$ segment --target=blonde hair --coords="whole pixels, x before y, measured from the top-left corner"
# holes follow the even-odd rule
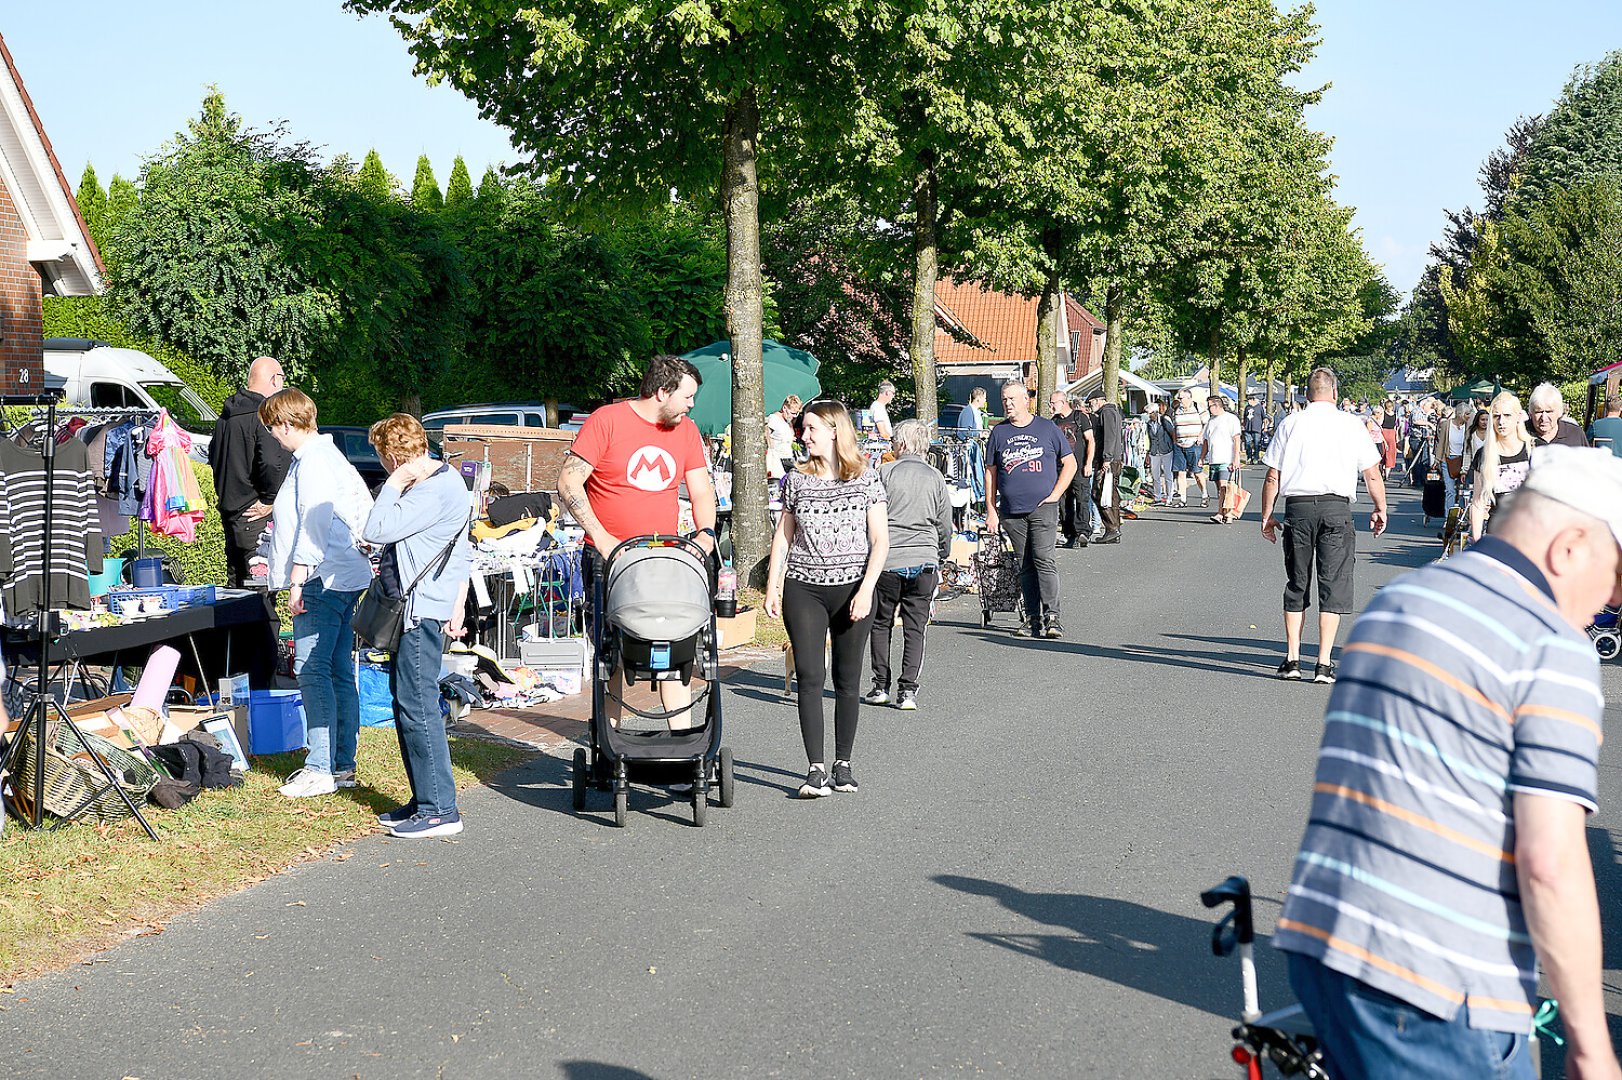
[[[1482,464],[1478,472],[1472,499],[1486,504],[1492,501],[1500,461],[1506,449],[1506,442],[1512,443],[1518,440],[1522,449],[1530,445],[1532,439],[1526,428],[1520,400],[1515,394],[1505,391],[1493,399],[1489,407],[1489,414],[1508,412],[1514,417],[1514,423],[1507,438],[1500,438],[1495,423],[1489,418],[1488,434],[1482,447]]]
[[[803,407],[803,403],[801,398],[794,394],[789,394],[785,398],[781,407],[793,414],[798,415]]]
[[[842,403],[834,400],[826,399],[815,401],[804,409],[802,416],[813,414],[833,429],[835,437],[836,478],[842,481],[850,481],[859,478],[866,469],[867,463],[859,451],[854,428],[847,410]],[[814,476],[819,475],[819,464],[815,458],[797,467],[799,472]]]
[[[392,458],[396,464],[411,460],[427,452],[428,444],[425,429],[416,417],[403,413],[396,413],[372,424],[367,437],[380,456]]]
[[[314,401],[298,388],[286,388],[264,399],[258,409],[259,420],[269,429],[285,422],[295,429],[304,432],[315,432],[317,428],[317,411]]]

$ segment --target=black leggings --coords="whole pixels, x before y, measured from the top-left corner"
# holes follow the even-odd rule
[[[808,763],[826,762],[823,691],[826,675],[824,648],[830,633],[835,697],[835,760],[849,761],[854,747],[860,704],[859,690],[863,659],[872,627],[872,611],[858,623],[850,620],[849,607],[860,583],[832,586],[810,585],[791,578],[785,581],[782,604],[784,621],[794,651],[798,714]]]

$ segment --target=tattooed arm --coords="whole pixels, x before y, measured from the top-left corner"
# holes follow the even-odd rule
[[[593,469],[592,464],[570,452],[567,456],[558,479],[558,492],[561,503],[578,524],[584,529],[598,550],[606,556],[619,544],[619,539],[609,534],[597,518],[591,507],[585,491],[586,482]]]

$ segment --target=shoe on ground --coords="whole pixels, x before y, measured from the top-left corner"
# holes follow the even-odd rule
[[[355,770],[339,770],[334,773],[334,777],[336,785],[339,789],[355,789],[358,785]]]
[[[1321,663],[1315,665],[1313,683],[1333,685],[1336,681],[1335,666],[1332,662],[1327,664]]]
[[[896,706],[900,711],[916,711],[918,707],[916,690],[902,690],[899,695]],[[835,769],[836,783],[838,766],[836,763]]]
[[[1291,680],[1299,680],[1302,676],[1299,661],[1295,659],[1287,659],[1282,662],[1277,670],[1277,676],[1282,679]]]
[[[1226,516],[1222,514],[1210,515],[1207,520],[1212,523],[1222,524],[1226,524]]]
[[[417,813],[416,802],[412,801],[379,814],[376,818],[380,824],[390,828],[409,820]]]
[[[1210,504],[1210,498],[1207,494],[1206,496],[1202,496],[1201,504],[1203,508],[1209,508]]]
[[[1113,532],[1107,532],[1094,543],[1098,544],[1117,544],[1121,542],[1121,534],[1118,530]]]
[[[1062,626],[1057,617],[1050,617],[1045,620],[1043,625],[1042,636],[1047,639],[1059,639],[1062,635]]]
[[[334,774],[321,772],[307,768],[303,768],[294,773],[279,789],[281,795],[291,798],[300,798],[331,794],[337,791],[338,785]]]
[[[1013,628],[1012,632],[1013,636],[1023,638],[1031,638],[1039,635],[1028,621],[1021,621]]]
[[[419,812],[410,818],[391,827],[389,831],[393,836],[403,838],[428,838],[452,836],[463,832],[463,823],[458,812],[452,811],[444,814],[429,814],[425,812]]]
[[[891,703],[891,697],[887,691],[877,687],[872,687],[861,699],[863,704],[874,706],[883,706]]]
[[[827,773],[822,766],[813,766],[808,770],[807,779],[798,791],[798,797],[803,799],[818,798],[829,796],[833,789]]]
[[[832,782],[832,791],[844,793],[856,793],[859,789],[859,785],[848,763],[836,762],[833,767]]]

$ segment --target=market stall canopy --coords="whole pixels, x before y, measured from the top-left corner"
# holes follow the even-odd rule
[[[1145,380],[1122,367],[1119,372],[1121,387],[1138,389],[1147,397],[1169,397],[1169,392],[1154,384]],[[1103,370],[1099,368],[1065,387],[1066,393],[1089,393],[1101,386],[1103,381]]]
[[[712,435],[723,431],[731,422],[732,390],[732,361],[730,340],[723,340],[682,355],[695,365],[703,379],[691,416],[703,434]],[[767,414],[779,409],[787,396],[793,393],[807,402],[822,392],[817,375],[821,363],[809,353],[769,339],[763,342],[764,380],[764,409]]]
[[[1483,379],[1472,383],[1462,384],[1454,387],[1448,391],[1448,399],[1458,401],[1481,397],[1487,397],[1494,396],[1501,385],[1493,380]]]

